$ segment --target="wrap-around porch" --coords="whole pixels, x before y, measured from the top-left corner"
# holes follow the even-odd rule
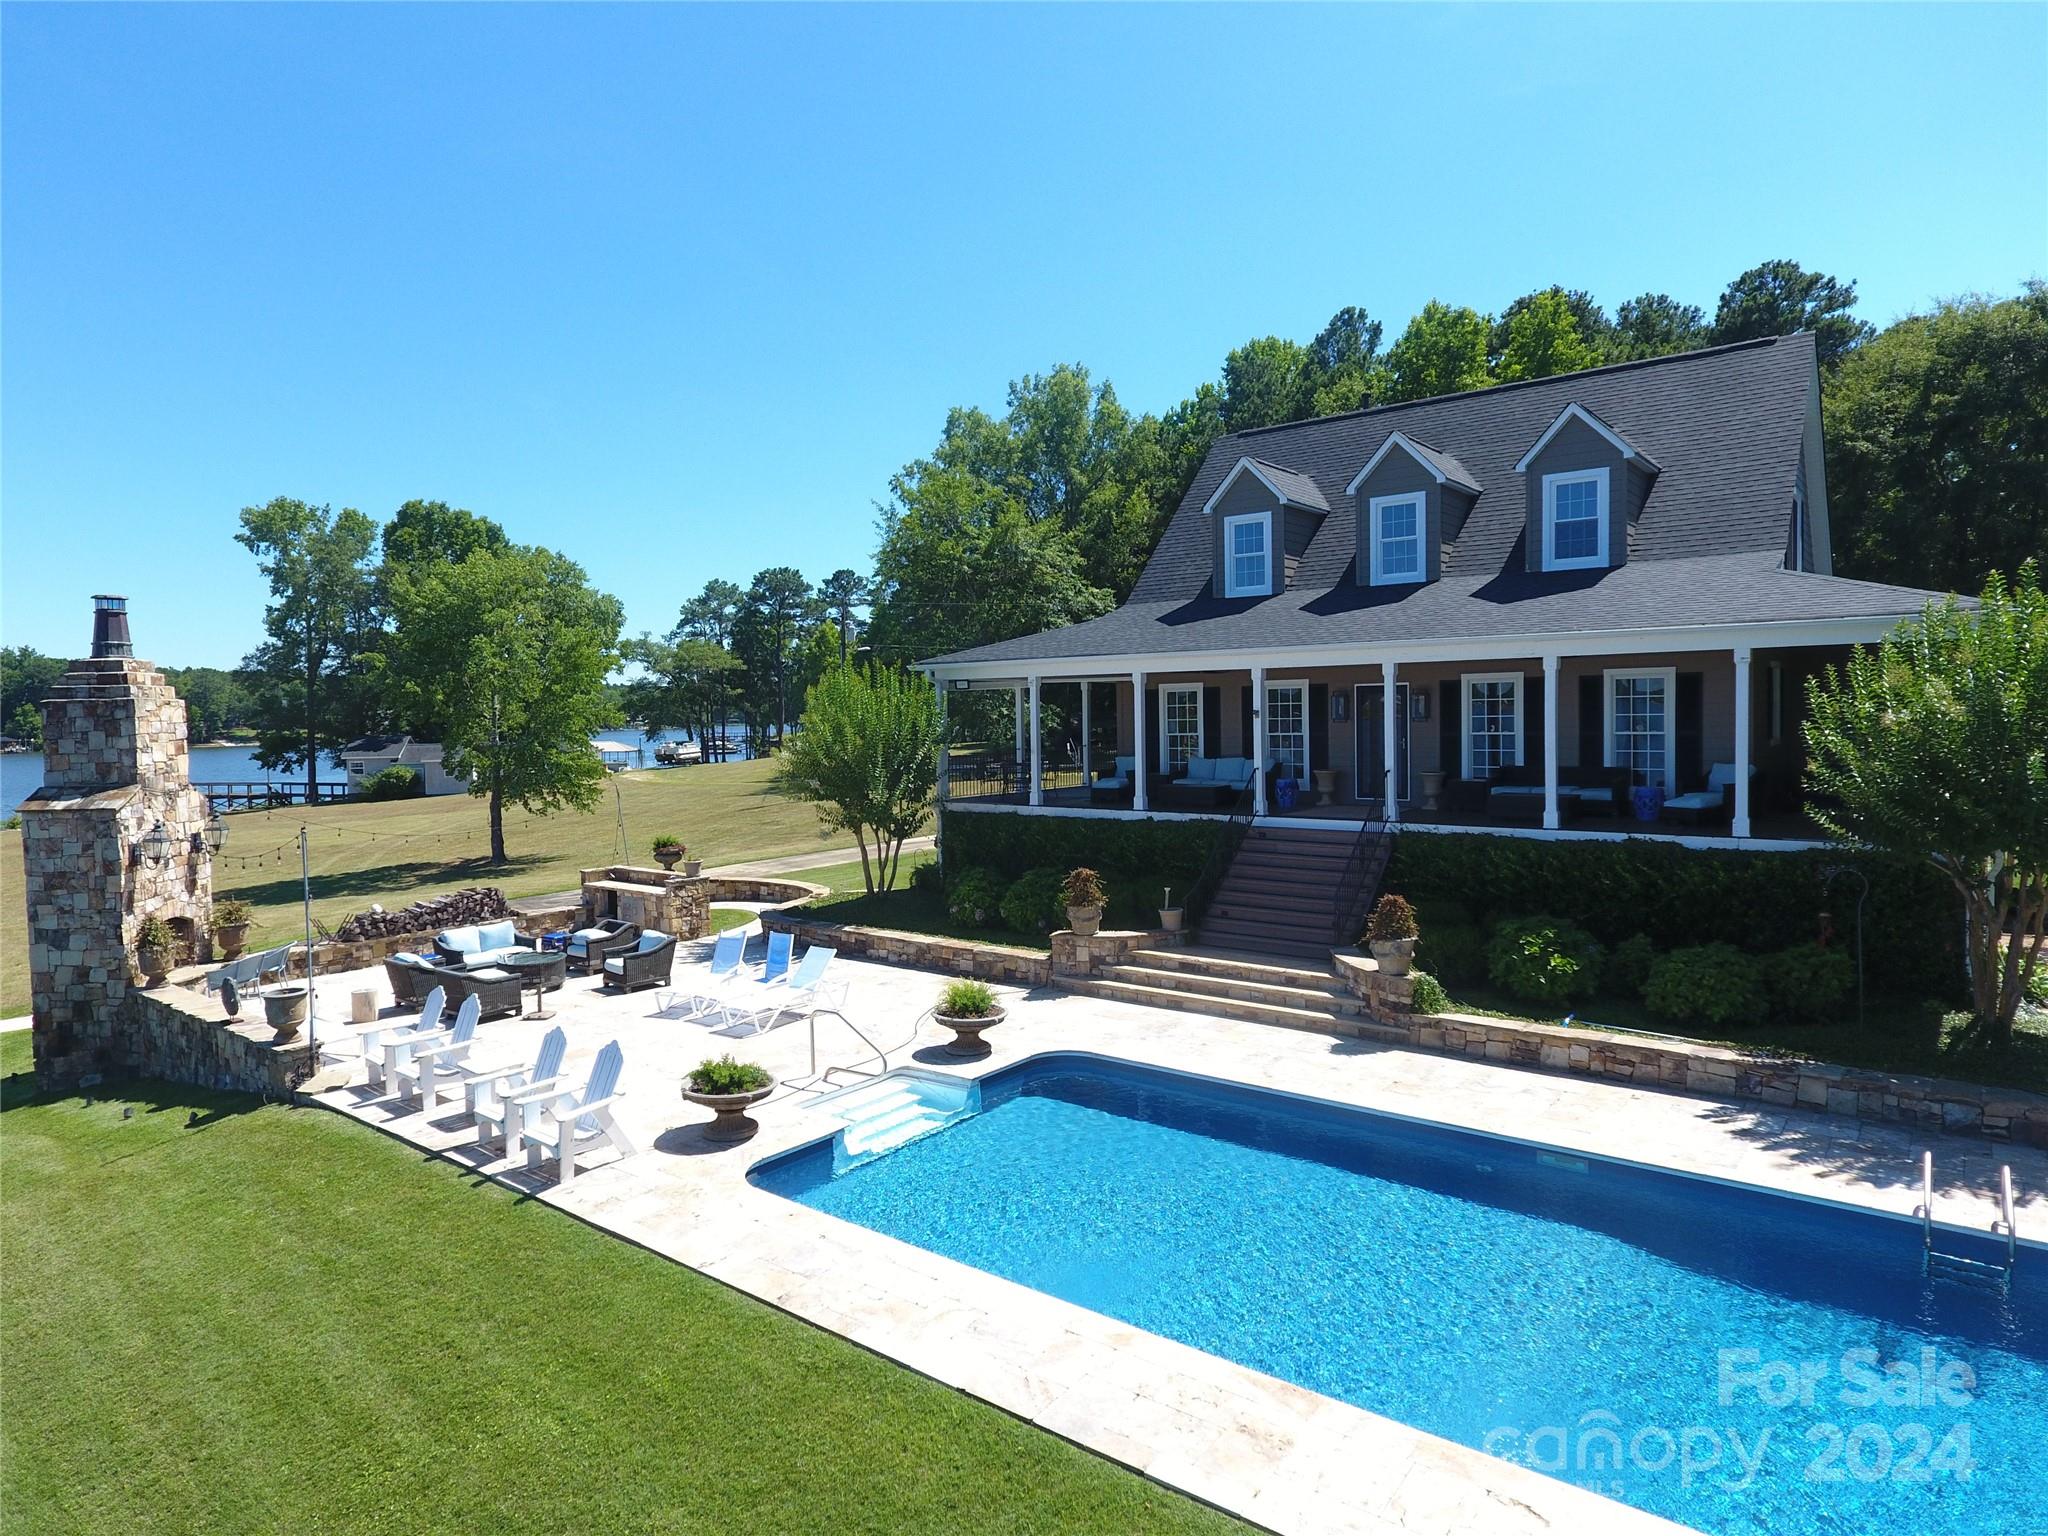
[[[1641,835],[1765,843],[1808,843],[1819,835],[1800,801],[1805,678],[1846,658],[1846,647],[1732,647],[1725,649],[1623,654],[1544,653],[1444,661],[1385,659],[1313,666],[1215,665],[1167,671],[938,679],[951,742],[941,759],[941,802],[956,808],[1030,807],[1046,813],[1277,817],[1564,836]]]

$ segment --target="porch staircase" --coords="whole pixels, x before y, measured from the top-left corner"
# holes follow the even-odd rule
[[[1375,1023],[1363,1003],[1342,985],[1330,964],[1326,944],[1320,966],[1302,962],[1282,965],[1266,956],[1202,948],[1141,950],[1092,977],[1059,977],[1057,986],[1080,994],[1213,1016],[1390,1042],[1406,1042],[1406,1032]]]
[[[1308,960],[1326,968],[1332,946],[1356,940],[1357,933],[1338,933],[1339,928],[1359,918],[1376,896],[1392,845],[1383,829],[1368,828],[1366,834],[1301,824],[1249,826],[1198,925],[1202,945],[1287,961]]]

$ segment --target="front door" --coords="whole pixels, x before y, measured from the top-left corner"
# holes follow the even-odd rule
[[[1355,685],[1355,761],[1358,766],[1354,786],[1354,799],[1360,803],[1383,804],[1385,796],[1385,739],[1382,713],[1384,685]],[[1396,794],[1399,802],[1410,800],[1409,684],[1396,684]]]

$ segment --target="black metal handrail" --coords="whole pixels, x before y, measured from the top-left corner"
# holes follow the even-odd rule
[[[1379,851],[1391,838],[1391,827],[1383,820],[1367,820],[1355,839],[1333,902],[1333,924],[1330,939],[1333,946],[1346,947],[1356,943],[1361,933],[1373,893],[1367,886],[1367,871],[1379,862]]]
[[[1197,922],[1228,870],[1253,821],[1254,794],[1252,781],[1246,780],[1212,843],[1205,865],[1188,894],[1185,904],[1187,920],[1191,923]]]

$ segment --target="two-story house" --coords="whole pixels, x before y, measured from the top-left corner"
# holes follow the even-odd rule
[[[1241,785],[1249,814],[1568,837],[1662,836],[1787,847],[1812,837],[1799,805],[1804,678],[1919,611],[1931,594],[1832,575],[1818,371],[1812,338],[1799,334],[1229,435],[1216,441],[1125,605],[1096,620],[924,661],[947,700],[981,688],[1010,691],[1015,739],[946,761],[946,804],[1080,815],[1213,815],[1230,810]],[[1047,713],[1078,722],[1083,754],[1042,741]]]

